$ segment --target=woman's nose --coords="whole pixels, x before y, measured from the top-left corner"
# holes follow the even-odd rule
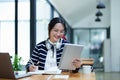
[[[57,35],[60,36],[61,34],[60,30],[59,32],[58,30]]]

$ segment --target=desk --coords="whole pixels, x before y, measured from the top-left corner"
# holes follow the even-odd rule
[[[66,72],[62,72],[61,76],[62,75],[69,75],[69,78],[68,79],[64,79],[60,78],[62,79],[52,78],[56,75],[32,75],[32,76],[19,79],[17,80],[96,80],[95,72],[91,72],[90,74],[76,73]],[[13,80],[11,79],[0,79],[1,80]]]
[[[62,71],[62,75],[69,75],[69,78],[67,80],[96,80],[96,77],[94,72],[93,72],[90,74],[77,73],[63,72]],[[66,79],[54,79],[52,78],[56,75],[34,75],[32,76],[27,78],[19,79],[20,80],[64,80]]]
[[[67,80],[96,80],[96,77],[94,72],[93,72],[90,74],[77,73],[63,72],[62,71],[62,75],[69,75],[69,78]],[[18,80],[64,80],[66,79],[54,79],[52,78],[56,75],[32,75],[32,76],[20,79]],[[94,61],[94,59],[86,58],[82,58],[81,61],[82,61],[82,65],[93,65]],[[1,80],[13,80],[11,79],[0,79]]]

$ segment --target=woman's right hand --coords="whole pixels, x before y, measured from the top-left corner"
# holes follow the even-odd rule
[[[38,71],[38,66],[32,65],[29,66],[29,71],[32,72],[36,71],[37,69]]]

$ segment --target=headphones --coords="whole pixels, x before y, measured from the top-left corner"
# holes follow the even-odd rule
[[[61,47],[62,41],[61,39],[59,40],[54,44],[52,44],[52,43],[48,38],[46,41],[46,47],[49,51],[52,47],[52,45],[55,45],[56,49],[59,49]]]

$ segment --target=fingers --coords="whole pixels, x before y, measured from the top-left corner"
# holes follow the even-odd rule
[[[32,72],[36,71],[37,67],[38,66],[32,65],[29,67],[29,71]]]
[[[76,63],[78,63],[82,61],[79,59],[75,59],[71,62]]]
[[[78,68],[82,65],[79,63],[73,63],[73,65],[77,68]]]
[[[81,66],[81,60],[79,59],[74,59],[72,62],[75,67],[78,68]]]

